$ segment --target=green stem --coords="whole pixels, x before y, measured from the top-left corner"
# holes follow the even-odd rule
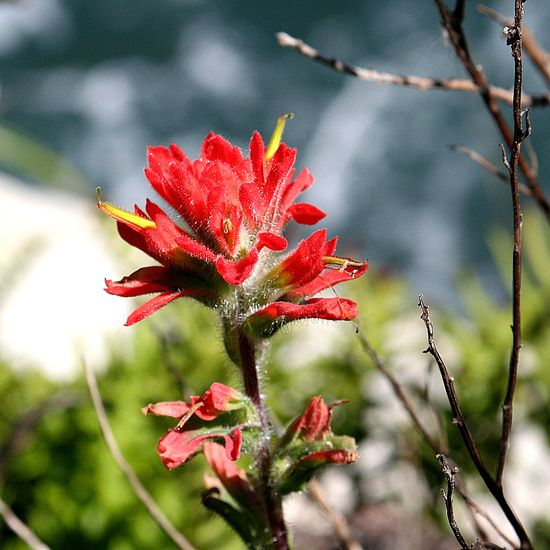
[[[272,486],[271,473],[271,454],[269,444],[271,428],[269,424],[262,396],[260,390],[255,347],[249,338],[241,331],[238,337],[238,345],[245,392],[256,408],[259,416],[261,426],[262,436],[257,452],[256,459],[261,496],[265,507],[265,511],[272,534],[273,546],[274,550],[289,550],[287,531],[283,516],[282,501]]]

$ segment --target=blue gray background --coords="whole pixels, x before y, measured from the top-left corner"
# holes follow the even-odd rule
[[[308,198],[328,212],[326,223],[332,233],[340,234],[347,253],[367,257],[373,267],[408,275],[414,292],[457,305],[456,278],[464,269],[473,267],[497,296],[501,294],[487,244],[493,227],[510,227],[510,199],[506,188],[464,157],[448,150],[451,144],[466,144],[496,163],[500,163],[499,136],[477,95],[437,91],[421,91],[362,82],[333,72],[277,45],[274,34],[280,30],[301,38],[326,53],[359,65],[397,73],[441,77],[464,77],[464,71],[445,42],[432,1],[268,2],[175,0],[28,0],[0,3],[0,34],[1,122],[41,142],[75,165],[88,178],[90,190],[101,184],[108,199],[128,208],[150,193],[143,174],[146,145],[178,143],[192,156],[197,156],[202,139],[211,128],[245,149],[254,128],[268,137],[279,114],[291,111],[297,116],[288,125],[284,141],[299,148],[298,167],[308,166],[318,180]],[[512,83],[512,58],[497,25],[476,13],[474,4],[469,2],[465,25],[476,61],[484,66],[493,84],[509,88]],[[538,153],[541,182],[549,182],[548,148],[549,111],[541,108],[532,114],[534,145]],[[525,20],[547,48],[550,5],[544,0],[528,0]],[[529,92],[544,92],[544,82],[528,67],[525,88]],[[488,4],[510,16],[513,1],[498,0]]]

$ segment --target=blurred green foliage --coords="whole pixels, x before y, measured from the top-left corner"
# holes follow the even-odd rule
[[[166,548],[171,544],[137,500],[104,444],[82,375],[68,386],[50,382],[37,372],[13,372],[7,363],[0,363],[0,494],[51,548],[108,549],[116,550]],[[154,450],[157,440],[171,424],[166,418],[144,417],[139,409],[148,403],[201,393],[215,380],[238,386],[238,376],[223,350],[214,313],[192,302],[181,300],[135,328],[134,348],[113,353],[99,384],[112,426],[124,455],[169,518],[199,548],[240,549],[240,544],[227,525],[200,506],[204,460],[200,457],[169,473],[163,468]],[[264,382],[270,406],[282,424],[299,415],[312,395],[322,394],[326,400],[349,399],[350,403],[335,410],[334,432],[364,441],[370,437],[368,419],[374,408],[387,407],[388,403],[367,390],[378,374],[359,345],[354,324],[299,323],[280,331],[264,359]],[[510,306],[508,301],[497,304],[472,272],[465,273],[460,285],[464,301],[464,314],[444,313],[431,303],[437,342],[446,340],[453,352],[450,365],[465,413],[484,457],[493,464],[500,435],[500,406],[505,386],[510,344]],[[535,423],[549,434],[550,354],[550,244],[544,222],[534,214],[525,218],[525,276],[523,298],[524,349],[516,405],[520,418]],[[403,352],[399,347],[398,321],[419,316],[415,297],[402,280],[370,270],[369,276],[338,291],[359,301],[361,329],[392,371]],[[397,442],[396,455],[389,458],[388,469],[400,453],[418,467],[435,496],[443,481],[432,452],[421,442],[410,425],[396,427],[390,423],[387,428]],[[451,455],[466,476],[475,477],[474,469],[449,418],[447,403],[436,402],[444,417]],[[498,232],[490,239],[495,259],[507,284],[511,243],[508,233]],[[420,372],[417,380],[405,376],[404,386],[421,410],[427,410],[426,376]],[[0,529],[1,548],[7,550],[26,548],[2,522]],[[435,497],[434,503],[426,503],[426,511],[446,530],[442,503]],[[550,523],[540,520],[533,533],[541,545],[550,530]],[[429,374],[430,357],[420,355],[426,344],[420,341],[416,352]],[[352,475],[361,476],[361,469],[342,469]]]

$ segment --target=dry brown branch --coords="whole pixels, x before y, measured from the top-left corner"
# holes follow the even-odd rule
[[[512,330],[512,349],[509,362],[507,389],[502,408],[503,413],[501,443],[496,478],[497,485],[502,486],[502,481],[513,421],[513,403],[517,381],[522,334],[521,329],[521,289],[522,267],[521,263],[522,241],[522,215],[519,190],[519,164],[521,144],[531,132],[528,117],[526,119],[526,130],[523,129],[523,114],[521,104],[523,70],[522,59],[522,42],[523,0],[515,0],[515,13],[514,26],[509,28],[507,44],[511,45],[514,62],[514,135],[510,158],[507,164],[509,168],[509,176],[512,193],[513,231],[512,275],[513,279]]]
[[[484,170],[493,175],[503,182],[509,185],[510,181],[509,175],[503,172],[490,162],[471,148],[461,145],[450,145],[451,150],[462,153],[481,166]],[[519,191],[526,196],[531,196],[531,192],[527,186],[521,183],[519,185]]]
[[[377,369],[389,383],[395,395],[409,416],[413,425],[424,440],[436,454],[443,454],[448,455],[446,443],[436,441],[423,424],[412,402],[408,397],[403,387],[397,379],[386,366],[380,357],[372,346],[359,325],[356,323],[356,332],[359,338],[361,345]],[[471,512],[471,516],[475,529],[480,537],[484,540],[488,538],[487,534],[480,525],[477,519],[477,515],[482,516],[492,527],[499,536],[508,543],[513,548],[517,548],[514,544],[501,530],[491,516],[468,495],[465,485],[464,485],[458,477],[455,481],[455,486],[456,490],[467,505]]]
[[[284,32],[279,32],[276,36],[278,41],[281,46],[295,49],[301,54],[338,72],[350,75],[362,80],[378,83],[413,87],[423,91],[440,89],[441,90],[480,93],[480,89],[472,81],[463,79],[442,79],[416,76],[412,75],[398,75],[359,67],[325,55],[300,39],[291,36]],[[550,93],[540,96],[523,95],[524,107],[546,106],[550,104]],[[497,99],[511,105],[513,101],[513,91],[490,85],[491,94]]]
[[[355,539],[347,522],[343,516],[332,509],[325,497],[319,484],[316,480],[311,480],[308,485],[309,492],[333,528],[335,534],[341,546],[345,550],[361,550],[361,546]]]
[[[0,497],[0,514],[3,518],[10,529],[33,550],[50,550],[50,547],[41,541],[27,525],[21,521],[9,506]]]
[[[150,494],[145,488],[135,473],[122,454],[110,426],[98,387],[96,378],[93,369],[85,362],[84,364],[87,382],[93,403],[103,436],[112,455],[117,464],[126,477],[134,493],[137,497],[144,505],[152,518],[157,524],[174,543],[179,548],[183,550],[196,550],[194,546],[187,540],[185,536],[176,529],[160,509]]]
[[[429,308],[424,302],[421,294],[418,304],[422,311],[421,318],[424,322],[427,334],[428,348],[423,352],[432,355],[437,363],[453,416],[453,423],[458,429],[467,450],[486,487],[496,500],[515,531],[520,541],[520,549],[525,550],[534,550],[526,531],[520,520],[512,509],[505,496],[502,487],[489,472],[479,452],[461,409],[460,403],[454,385],[454,379],[449,373],[445,363],[435,345],[433,325],[430,317]]]
[[[461,23],[448,8],[443,0],[434,0],[440,14],[442,25],[448,36],[456,55],[460,60],[474,83],[479,89],[480,96],[498,128],[507,146],[511,150],[514,141],[514,137],[504,117],[488,83],[487,78],[482,68],[475,63],[470,54],[466,38]],[[550,205],[537,179],[536,174],[525,158],[520,154],[518,161],[519,165],[525,177],[528,186],[532,193],[533,198],[544,213],[550,224]]]
[[[537,41],[534,34],[527,27],[523,26],[522,33],[523,49],[550,86],[550,53],[546,51],[544,47]],[[479,3],[476,7],[477,11],[495,21],[499,24],[506,27],[512,27],[514,24],[514,18],[508,18],[502,15],[497,11],[489,7]]]

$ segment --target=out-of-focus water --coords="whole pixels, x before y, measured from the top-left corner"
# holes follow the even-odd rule
[[[416,90],[361,82],[333,72],[277,45],[274,34],[280,30],[301,38],[327,53],[365,67],[398,73],[446,78],[465,76],[462,68],[445,45],[434,3],[399,0],[391,2],[269,2],[174,0],[30,0],[0,3],[0,64],[2,121],[55,149],[86,175],[92,186],[101,185],[107,198],[129,208],[150,193],[143,174],[146,145],[176,142],[195,157],[205,134],[212,129],[245,148],[254,128],[268,136],[279,113],[295,112],[284,139],[299,149],[298,166],[307,165],[318,180],[308,198],[329,213],[326,222],[352,254],[369,257],[371,264],[407,273],[416,292],[455,302],[455,278],[465,265],[473,265],[493,288],[497,285],[487,247],[490,229],[496,225],[510,226],[510,200],[506,188],[465,158],[449,150],[448,145],[462,143],[500,164],[499,137],[479,98],[471,94]],[[512,82],[512,59],[497,26],[476,13],[470,4],[465,17],[473,54],[495,84],[508,88]],[[550,179],[547,157],[549,114],[542,109],[532,113],[533,142],[538,152],[541,182]],[[526,20],[545,46],[550,15],[550,5],[543,0],[530,0],[526,5]],[[544,82],[528,67],[525,87],[527,92],[544,92]],[[510,15],[513,2],[495,1],[490,5]]]

